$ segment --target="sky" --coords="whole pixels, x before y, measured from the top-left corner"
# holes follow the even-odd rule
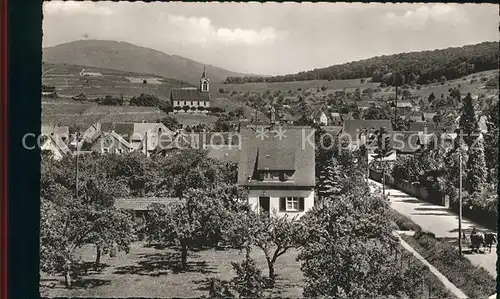
[[[194,3],[172,2],[167,3],[121,2],[72,2],[52,1],[44,2],[43,39],[44,47],[87,38],[122,41],[189,58],[205,64],[210,64],[238,72],[268,75],[289,74],[382,55],[406,52],[438,49],[482,42],[499,40],[499,8],[493,4],[441,4],[413,3],[409,4],[313,3]]]

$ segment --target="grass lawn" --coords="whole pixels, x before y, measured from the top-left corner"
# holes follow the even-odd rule
[[[87,274],[75,279],[73,289],[65,289],[63,276],[55,277],[41,274],[40,290],[41,296],[50,297],[149,297],[170,298],[177,297],[186,298],[208,296],[208,291],[205,279],[209,277],[217,277],[224,280],[230,280],[233,276],[231,261],[243,261],[246,252],[233,249],[223,250],[210,249],[196,252],[190,251],[188,258],[188,269],[185,273],[176,271],[181,253],[171,248],[153,248],[141,243],[133,243],[129,254],[119,253],[114,259],[104,255],[101,261],[104,265],[100,271],[89,270]],[[291,251],[277,260],[275,270],[277,277],[276,289],[269,290],[269,295],[275,297],[302,297],[303,276],[300,270],[300,263],[296,261],[297,251]],[[94,261],[95,248],[91,246],[87,246],[78,253],[84,263]],[[262,252],[255,248],[252,253],[264,275],[268,274],[266,261]]]

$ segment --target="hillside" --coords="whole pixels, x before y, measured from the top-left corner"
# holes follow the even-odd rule
[[[83,92],[88,99],[103,98],[107,95],[118,96],[122,95],[127,100],[142,93],[155,95],[162,100],[169,100],[171,88],[190,86],[194,85],[181,81],[162,77],[152,74],[145,74],[98,68],[91,68],[83,66],[43,63],[42,84],[56,87],[57,98],[42,97],[42,124],[55,124],[86,127],[93,123],[110,121],[119,122],[153,122],[167,115],[157,107],[117,106],[101,106],[93,102],[79,102],[70,98]],[[250,118],[255,111],[251,108],[238,101],[231,101],[213,91],[212,96],[212,106],[224,108],[228,112],[242,107],[246,117]],[[217,120],[214,116],[175,114],[179,122],[192,126],[201,123],[211,125]],[[83,77],[78,75],[84,67],[86,71],[102,74],[97,77]],[[260,114],[259,119],[265,118]]]
[[[43,61],[47,63],[79,65],[132,72],[153,74],[188,82],[194,84],[198,83],[204,66],[206,66],[209,76],[212,82],[222,82],[226,77],[235,76],[243,76],[246,74],[241,74],[210,65],[206,65],[177,55],[169,55],[159,51],[144,47],[137,46],[129,43],[103,40],[79,40],[43,49]]]
[[[138,96],[142,93],[149,94],[153,94],[162,99],[169,99],[171,88],[193,86],[193,85],[186,82],[168,78],[164,78],[157,75],[126,72],[101,68],[90,68],[85,66],[43,63],[42,84],[54,86],[58,94],[63,97],[71,97],[83,93],[89,98],[93,99],[99,97],[103,97],[107,95],[118,95],[122,94],[125,98],[130,98],[134,96]],[[79,75],[83,68],[86,71],[100,73],[100,77],[83,77]],[[147,84],[143,83],[145,79]]]
[[[408,83],[426,84],[441,80],[442,76],[446,79],[456,79],[474,73],[498,68],[499,50],[499,42],[484,42],[479,44],[429,51],[423,51],[381,56],[353,62],[283,76],[263,77],[228,77],[224,83],[275,82],[283,82],[317,80],[331,80],[365,78],[370,78],[374,82],[384,82],[392,85],[390,73],[403,73]]]

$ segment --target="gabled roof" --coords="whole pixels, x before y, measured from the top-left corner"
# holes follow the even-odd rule
[[[435,115],[436,117],[437,113],[434,112],[430,113],[425,113],[424,111],[424,119],[428,121],[432,121]]]
[[[174,204],[182,202],[179,198],[173,197],[140,197],[136,198],[115,198],[115,207],[118,209],[130,210],[141,211],[145,211],[149,209],[153,204],[160,204],[167,205]]]
[[[130,149],[134,149],[134,147],[126,140],[120,135],[117,133],[113,131],[109,132],[103,132],[101,131],[94,136],[92,141],[90,142],[91,144],[91,146],[93,146],[102,138],[104,138],[110,136],[119,142],[126,147]]]
[[[237,163],[239,162],[240,151],[239,147],[235,146],[209,146],[206,148],[208,151],[208,155],[206,155],[210,158],[213,158],[221,161],[225,161]]]
[[[41,131],[42,135],[49,135],[54,134],[56,135],[68,137],[69,135],[69,127],[67,126],[58,126],[44,125],[41,127]]]
[[[210,93],[206,92],[202,92],[197,89],[193,88],[176,88],[171,90],[171,99],[177,101],[177,100],[186,101],[210,101]]]
[[[208,132],[196,133],[186,133],[188,139],[194,148],[201,148],[207,145],[234,145],[234,146],[238,145],[240,141],[239,134],[232,132]]]
[[[386,134],[389,136],[393,149],[398,152],[405,153],[410,153],[418,151],[420,148],[420,132],[413,131],[393,131]]]
[[[403,101],[399,101],[396,103],[396,107],[401,108],[412,108],[413,106],[411,102]]]
[[[58,151],[63,155],[73,154],[72,153],[72,152],[66,144],[62,141],[61,136],[57,135],[44,135],[47,136],[47,140],[43,143],[46,144],[47,142],[51,142]]]
[[[256,128],[243,128],[240,132],[242,140],[238,171],[238,184],[245,186],[284,186],[313,187],[315,184],[315,162],[314,139],[314,130],[309,127],[282,127],[283,133],[280,141],[280,136],[272,132],[264,131],[266,134],[259,134],[265,127],[258,127]],[[271,170],[289,170],[294,171],[294,179],[290,181],[280,182],[266,182],[249,179],[254,177],[256,171],[268,168]],[[312,138],[308,138],[312,133]]]
[[[375,106],[375,101],[361,101],[356,103],[358,107],[364,108],[366,107],[370,108],[369,107]]]
[[[376,130],[384,127],[388,131],[392,131],[393,129],[391,120],[359,120],[353,119],[344,121],[342,133],[349,135],[352,141],[358,140],[358,136],[362,129]]]
[[[332,134],[335,135],[336,135],[342,132],[343,128],[342,126],[323,126],[322,128],[327,132]]]
[[[409,126],[409,131],[427,132],[431,133],[440,131],[435,125],[434,123],[426,122],[411,122]]]

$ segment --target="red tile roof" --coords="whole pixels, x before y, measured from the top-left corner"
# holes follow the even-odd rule
[[[177,88],[176,89],[172,89],[171,94],[171,100],[178,101],[210,101],[210,93],[206,92],[202,92],[197,89]]]
[[[242,148],[240,155],[238,173],[238,184],[245,186],[280,186],[311,187],[315,185],[315,161],[314,138],[314,130],[309,127],[282,127],[284,131],[280,141],[278,134],[267,131],[265,136],[256,134],[264,127],[257,127],[255,128],[244,128],[240,131],[242,143]],[[254,177],[254,171],[268,168],[271,170],[295,170],[293,181],[279,182],[264,182],[248,179]],[[274,129],[278,130],[279,126]]]

